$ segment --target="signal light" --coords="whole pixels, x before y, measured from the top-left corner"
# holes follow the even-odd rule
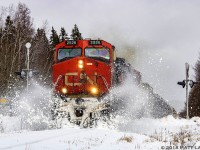
[[[191,80],[190,80],[189,84],[191,88],[196,84],[199,82],[195,82]]]
[[[67,88],[63,87],[61,89],[61,93],[64,94],[68,93],[67,92]]]
[[[78,63],[78,68],[83,69],[84,65],[84,64],[83,60],[79,60]]]
[[[177,82],[178,85],[182,85],[183,89],[184,88],[186,84],[184,79],[182,82]]]
[[[191,80],[187,80],[189,83],[189,85],[192,89],[194,85],[199,83],[197,82],[195,82]],[[183,89],[186,85],[186,80],[181,81],[183,82],[177,82],[178,85],[182,85]]]
[[[19,76],[23,79],[27,76],[27,73],[30,78],[31,78],[35,75],[38,75],[39,73],[39,71],[33,70],[30,69],[29,71],[26,69],[22,69],[21,72],[15,72],[15,74]]]
[[[99,91],[97,87],[91,87],[91,89],[90,89],[92,94],[96,95],[100,92]]]

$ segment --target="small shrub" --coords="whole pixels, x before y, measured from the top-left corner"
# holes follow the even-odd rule
[[[131,136],[125,136],[125,135],[118,140],[120,141],[125,141],[129,143],[131,143],[133,141],[133,137]]]

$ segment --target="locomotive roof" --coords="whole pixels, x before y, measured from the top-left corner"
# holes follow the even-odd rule
[[[59,44],[56,45],[56,48],[59,48],[60,46],[63,46],[63,44],[66,44],[67,41],[72,41],[72,42],[74,41],[76,44],[71,44],[71,45],[76,45],[77,43],[79,43],[79,42],[85,42],[85,41],[100,41],[101,43],[108,44],[112,46],[112,44],[110,44],[110,43],[104,40],[98,39],[97,40],[95,39],[72,40],[70,39],[70,40],[65,40],[65,41],[60,42]],[[93,44],[93,45],[101,45],[101,44]],[[69,45],[70,45],[70,44]]]

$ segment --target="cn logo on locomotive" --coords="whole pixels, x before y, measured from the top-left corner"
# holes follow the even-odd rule
[[[84,83],[79,82],[77,83],[69,82],[68,78],[70,77],[68,76],[78,76],[78,72],[73,72],[71,73],[66,73],[65,76],[65,85],[70,86],[80,86]],[[96,84],[94,80],[93,80],[88,76],[84,76],[84,75],[82,72],[80,75],[81,80],[82,78],[86,78],[86,79],[91,85],[95,85]],[[96,71],[94,75],[96,78],[97,74]]]

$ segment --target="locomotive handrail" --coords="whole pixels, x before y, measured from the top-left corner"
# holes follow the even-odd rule
[[[106,81],[105,77],[101,76],[100,77],[102,78],[105,85],[107,89],[108,90],[109,90],[107,81]]]
[[[55,91],[55,88],[59,81],[62,77],[62,75],[59,75],[55,83],[54,85],[53,83],[53,91]]]

